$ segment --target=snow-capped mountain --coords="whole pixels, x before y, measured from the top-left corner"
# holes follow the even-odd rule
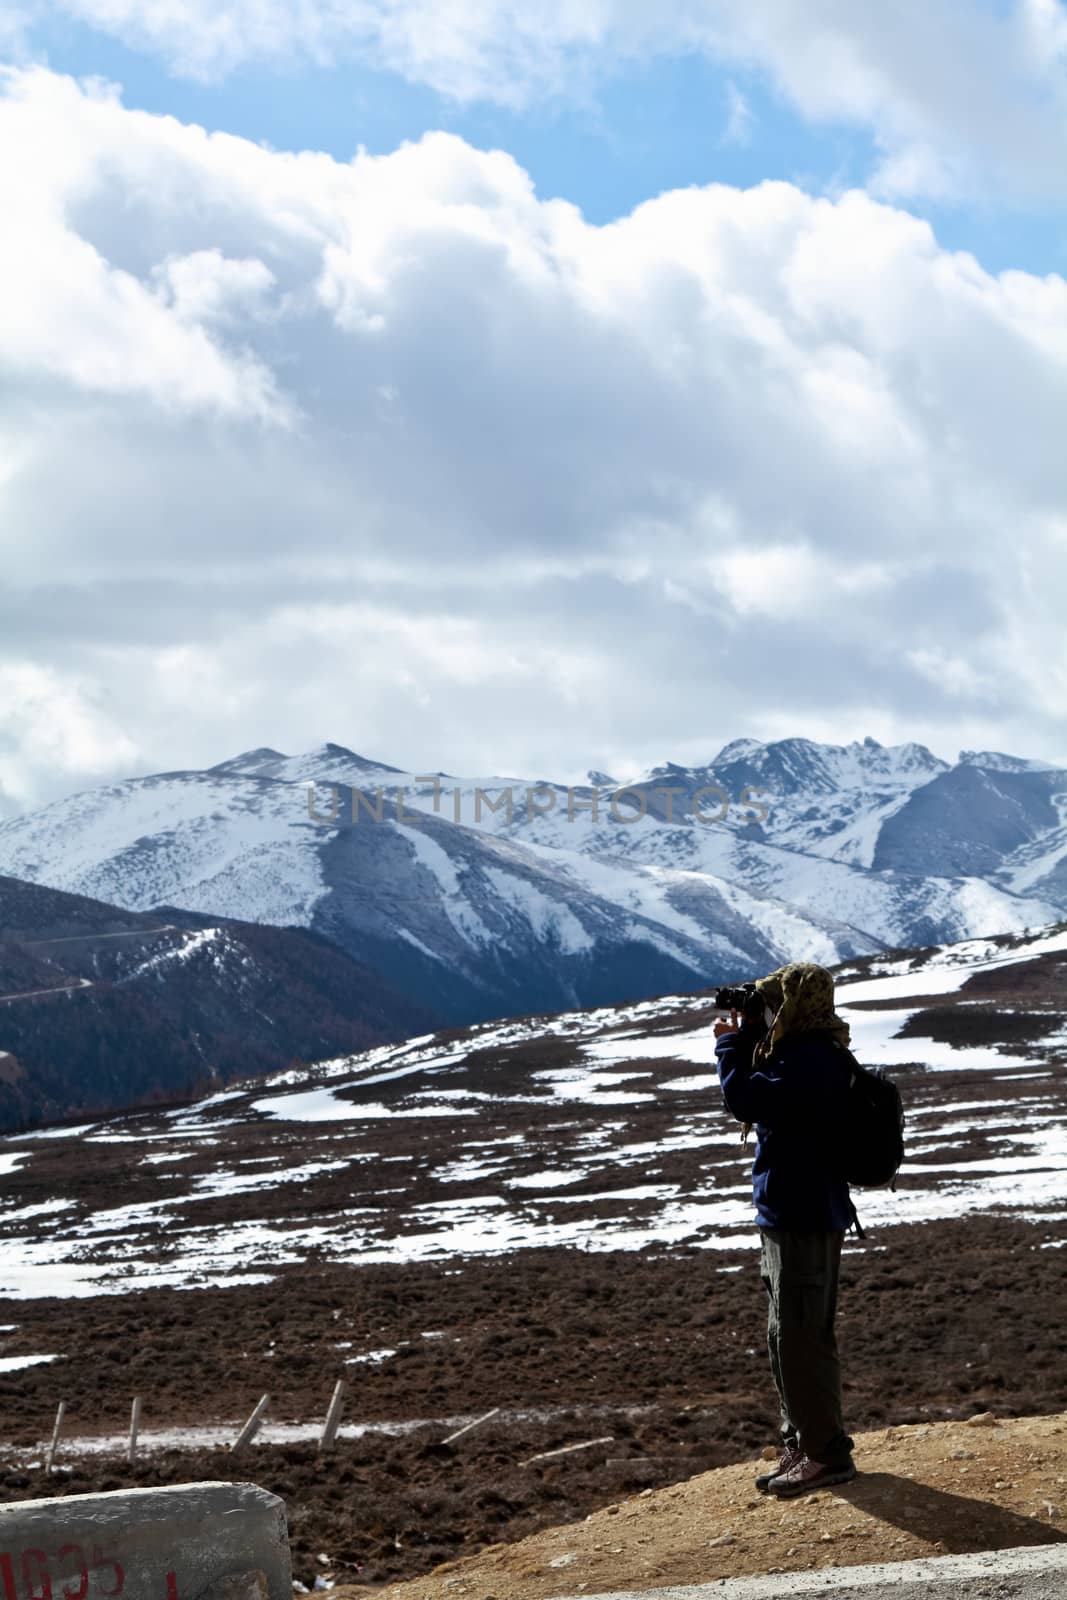
[[[791,738],[769,744],[736,739],[701,768],[666,764],[621,783],[595,772],[579,787],[539,778],[408,773],[333,744],[290,757],[270,748],[246,752],[207,770],[160,774],[91,790],[0,826],[0,871],[139,910],[176,905],[208,915],[313,928],[446,1018],[459,1022],[628,999],[748,976],[795,958],[834,961],[883,949],[944,942],[1046,924],[1067,909],[1067,772],[1010,756],[967,752],[952,766],[917,743],[885,748],[872,739],[842,747]]]

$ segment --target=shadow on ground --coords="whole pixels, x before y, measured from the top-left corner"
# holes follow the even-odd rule
[[[862,1473],[852,1483],[833,1492],[868,1514],[922,1540],[940,1544],[946,1553],[959,1554],[1067,1542],[1067,1535],[1037,1517],[1024,1516],[985,1501],[942,1491],[889,1472]]]

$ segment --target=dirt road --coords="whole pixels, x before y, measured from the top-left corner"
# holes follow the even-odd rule
[[[115,933],[98,934],[94,933],[64,936],[53,939],[35,940],[14,940],[11,942],[25,949],[51,947],[55,945],[135,938],[140,939],[163,932],[175,931],[173,925],[163,925],[158,928],[129,930]],[[94,987],[94,981],[83,977],[76,977],[67,982],[53,986],[0,995],[0,1004],[73,992]]]

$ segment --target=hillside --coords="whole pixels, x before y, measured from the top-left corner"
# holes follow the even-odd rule
[[[589,1249],[636,1249],[660,1240],[713,1244],[748,1241],[750,1204],[736,1129],[721,1104],[713,1068],[708,996],[689,995],[579,1013],[529,1017],[418,1037],[234,1086],[176,1114],[143,1113],[80,1130],[72,1152],[61,1138],[11,1142],[10,1190],[24,1203],[63,1198],[63,1216],[39,1220],[27,1233],[48,1240],[51,1263],[69,1259],[72,1278],[107,1286],[213,1280],[301,1259],[308,1246],[335,1261],[408,1261],[468,1250],[496,1253],[523,1247],[579,1243]],[[1067,1056],[1067,925],[1030,936],[979,941],[847,966],[838,975],[838,1002],[861,1060],[895,1067],[910,1106],[908,1171],[900,1193],[866,1193],[859,1206],[862,1221],[899,1223],[1020,1204],[1028,1170],[1062,1173],[1067,1163],[1062,1104]],[[89,1155],[108,1148],[123,1160],[116,1201],[109,1199]],[[9,1237],[0,1268],[0,1292],[21,1281],[19,1244]],[[205,934],[180,934],[195,956],[204,961]],[[217,970],[211,965],[208,995],[217,996]]]
[[[585,1516],[626,1494],[754,1458],[775,1433],[764,1351],[765,1317],[745,1152],[714,1081],[708,996],[690,995],[446,1031],[238,1084],[173,1113],[149,1110],[6,1139],[0,1147],[0,1444],[25,1493],[59,1394],[68,1402],[70,1489],[130,1481],[119,1462],[132,1392],[143,1397],[145,1460],[134,1482],[248,1473],[289,1500],[298,1575],[309,1586],[329,1554],[331,1576],[372,1584],[424,1574],[443,1561]],[[839,1320],[852,1431],[964,1419],[982,1409],[1015,1416],[1064,1411],[1067,1352],[1061,1312],[1067,1256],[1067,924],[1044,931],[855,961],[839,973],[838,1001],[865,1060],[890,1065],[906,1099],[907,1157],[897,1192],[856,1193],[867,1238],[846,1241]],[[336,1378],[350,1383],[338,1451],[325,1474],[314,1443]],[[255,1456],[230,1464],[223,1449],[263,1392],[273,1401]],[[530,1456],[593,1439],[601,1446],[530,1469]],[[451,1432],[496,1407],[496,1417],[450,1446]]]
[[[79,896],[5,878],[0,880],[0,1051],[11,1056],[0,1076],[0,1129],[26,1127],[148,1102],[172,1102],[225,1085],[231,1079],[276,1071],[292,1062],[400,1037],[434,1020],[431,1013],[391,991],[381,980],[309,930],[263,927],[173,911],[134,914]]]
[[[621,1002],[764,972],[791,958],[833,962],[890,948],[948,942],[1049,923],[1067,911],[1067,835],[1062,824],[1067,773],[998,753],[965,751],[952,766],[917,744],[832,746],[791,738],[770,744],[735,740],[700,768],[668,764],[621,782],[596,772],[583,787],[523,778],[410,774],[332,744],[292,757],[265,748],[203,770],[167,773],[107,785],[0,824],[0,871],[140,911],[178,905],[205,916],[307,928],[319,932],[398,991],[452,1023]]]

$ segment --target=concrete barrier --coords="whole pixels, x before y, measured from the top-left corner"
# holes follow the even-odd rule
[[[202,1483],[190,1485],[28,1501],[0,1506],[0,1600],[135,1600],[292,1600],[292,1582],[284,1502],[252,1484]]]
[[[1047,1545],[931,1558],[919,1558],[901,1562],[718,1580],[694,1585],[676,1585],[607,1594],[560,1596],[560,1600],[781,1600],[784,1595],[824,1600],[976,1600],[976,1596],[996,1596],[996,1600],[1063,1600],[1067,1592],[1067,1541]]]

